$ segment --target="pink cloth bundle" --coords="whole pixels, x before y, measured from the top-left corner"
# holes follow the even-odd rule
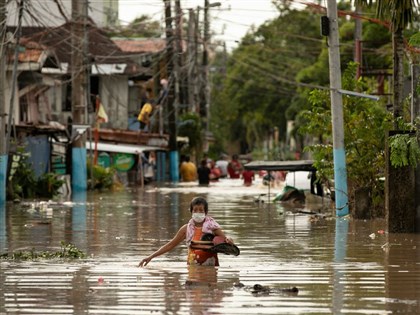
[[[206,216],[204,221],[203,223],[202,230],[203,234],[208,233],[214,234],[213,231],[217,229],[220,229],[220,225],[211,217],[210,216]],[[187,246],[190,246],[192,238],[193,238],[195,226],[195,222],[191,218],[187,226],[186,236],[186,240]]]

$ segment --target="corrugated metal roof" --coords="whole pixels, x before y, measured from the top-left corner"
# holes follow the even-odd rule
[[[97,150],[103,152],[127,153],[132,154],[138,154],[145,151],[150,151],[163,150],[162,147],[159,147],[143,145],[111,144],[110,143],[98,142],[97,146]],[[94,150],[95,146],[94,142],[86,141],[86,148],[89,150]]]
[[[244,165],[245,169],[252,170],[280,171],[310,171],[315,170],[313,165],[314,161],[312,160],[293,160],[289,161],[255,161],[248,163]]]
[[[93,75],[99,74],[103,75],[112,74],[124,74],[127,66],[126,64],[102,64],[98,65],[93,65],[91,70]]]

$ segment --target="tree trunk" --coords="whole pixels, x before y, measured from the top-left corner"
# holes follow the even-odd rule
[[[364,187],[362,188],[357,188],[354,193],[354,213],[353,217],[356,219],[371,219],[372,217],[372,204],[371,189],[368,187]]]
[[[417,138],[420,143],[420,96],[418,92],[418,89],[420,85],[420,65],[416,64],[411,64],[412,81],[411,90],[412,95],[411,110],[411,122],[416,125],[417,129]],[[420,166],[417,166],[415,173],[415,196],[416,218],[416,232],[420,231]]]
[[[411,233],[415,232],[416,209],[415,206],[415,178],[413,168],[408,166],[396,168],[391,165],[390,160],[390,151],[389,144],[387,141],[386,146],[386,163],[385,202],[387,224],[389,233]],[[399,131],[391,131],[389,136],[395,135]]]
[[[394,118],[401,117],[402,112],[403,96],[403,84],[404,80],[403,69],[404,47],[403,35],[401,29],[397,29],[392,35],[393,49],[393,56],[394,60],[393,65],[393,89],[394,87],[393,96],[393,112]],[[397,129],[397,125],[393,126]]]

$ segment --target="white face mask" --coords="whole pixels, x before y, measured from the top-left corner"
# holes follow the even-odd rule
[[[204,221],[206,215],[204,214],[206,213],[194,213],[192,214],[192,218],[196,223],[200,223]]]

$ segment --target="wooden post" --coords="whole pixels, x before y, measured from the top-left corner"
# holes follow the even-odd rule
[[[8,156],[6,148],[6,117],[7,119],[6,110],[6,66],[5,62],[6,50],[6,39],[5,41],[6,28],[1,26],[0,31],[0,211],[3,211],[3,205],[6,200],[6,192],[7,172]],[[6,0],[0,0],[0,21],[6,21],[7,14],[6,11]]]
[[[195,28],[195,23],[196,17],[193,9],[189,9],[188,32],[188,48],[187,53],[188,63],[188,74],[187,78],[188,82],[188,111],[195,111],[195,86],[197,78],[196,73],[196,51],[195,46],[196,48],[195,38],[196,38],[195,34],[197,31]]]
[[[175,82],[173,73],[174,63],[173,59],[174,55],[173,40],[173,32],[171,10],[171,0],[164,0],[165,8],[166,41],[166,49],[167,71],[169,80],[168,87],[167,103],[169,116],[168,114],[169,138],[169,143],[170,175],[172,182],[178,182],[179,180],[178,160],[179,162],[177,147],[177,109],[175,105]]]
[[[420,95],[417,90],[418,86],[420,86],[420,65],[416,64],[412,64],[411,67],[412,80],[411,85],[412,83],[411,89],[412,93],[411,104],[411,122],[417,126],[417,138],[419,142],[420,140]],[[420,166],[418,165],[415,171],[415,196],[416,218],[416,232],[420,232]]]
[[[386,161],[385,202],[386,219],[389,233],[411,233],[415,232],[415,220],[416,216],[415,201],[415,181],[413,168],[409,166],[396,168],[391,165],[389,155],[390,157],[390,147],[388,141],[386,141],[386,151],[385,153]],[[390,131],[388,136],[404,133],[404,131]]]

